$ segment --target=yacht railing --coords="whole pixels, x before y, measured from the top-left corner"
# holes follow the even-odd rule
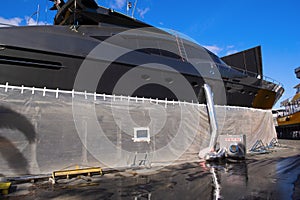
[[[264,81],[272,83],[278,86],[283,88],[285,86],[282,83],[270,77],[263,75],[261,75],[257,73],[245,70],[231,66],[218,64],[218,65],[223,66],[226,68],[227,67],[229,67],[238,71],[245,75],[250,76],[255,78],[260,79]]]
[[[204,105],[197,102],[199,101],[195,102],[193,100],[190,102],[187,101],[169,100],[167,98],[163,100],[157,98],[155,99],[152,98],[136,97],[117,95],[100,94],[96,93],[97,92],[92,93],[85,91],[84,92],[72,90],[61,90],[57,88],[58,89],[49,89],[45,87],[44,88],[26,87],[23,84],[20,88],[20,86],[14,86],[8,84],[10,83],[6,83],[5,85],[0,84],[0,88],[4,88],[6,93],[10,90],[20,90],[20,93],[23,94],[27,91],[30,91],[32,95],[36,94],[38,92],[42,93],[42,96],[45,97],[47,93],[55,94],[55,98],[59,99],[59,95],[62,94],[68,94],[73,98],[75,98],[75,96],[84,96],[85,100],[93,98],[94,101],[100,100],[107,101],[126,101],[130,102],[143,103],[147,102],[156,104],[165,105],[166,108],[168,104],[169,105],[190,105],[197,106]]]
[[[95,92],[91,93],[86,91],[82,92],[73,90],[69,90],[53,89],[47,89],[46,87],[42,88],[30,87],[25,87],[24,85],[20,86],[13,86],[8,83],[4,85],[0,83],[0,89],[4,89],[6,93],[10,90],[15,91],[19,91],[22,95],[29,90],[33,96],[34,95],[39,92],[43,94],[41,95],[46,98],[46,94],[51,93],[49,94],[54,94],[56,99],[60,99],[60,95],[65,94],[70,95],[70,97],[75,98],[75,96],[79,96],[84,97],[85,100],[91,99],[95,101],[95,102],[99,100],[102,101],[112,101],[110,102],[119,101],[125,101],[139,103],[146,103],[146,102],[159,105],[164,105],[167,109],[167,106],[176,106],[174,105],[185,106],[206,107],[206,104],[200,104],[197,100],[197,102],[193,101],[189,102],[190,101],[168,100],[167,98],[163,100],[158,98],[154,99],[152,98],[136,97],[117,95],[99,94]],[[216,108],[226,108],[229,112],[231,109],[256,111],[259,109],[252,108],[235,106],[231,106],[215,105]],[[266,110],[260,110],[264,112],[268,110]]]
[[[254,72],[248,71],[241,69],[231,66],[230,67],[232,68],[239,71],[244,74],[249,76],[264,80],[265,81],[270,82],[272,83],[280,86],[283,87],[283,84],[278,81],[274,79],[264,75],[260,75],[260,74]]]
[[[216,64],[219,66],[223,66],[223,69],[228,69],[226,70],[230,71],[230,68],[236,70],[240,72],[244,75],[250,76],[258,79],[264,80],[264,81],[272,83],[278,86],[283,88],[283,84],[278,81],[276,81],[276,80],[264,75],[261,75],[257,73],[244,70],[231,66],[224,64]]]
[[[216,65],[223,66],[226,68],[230,67],[231,68],[236,70],[246,75],[260,79],[274,84],[279,86],[283,88],[283,84],[280,82],[274,79],[264,75],[261,75],[257,73],[245,70],[231,66],[224,64],[226,63],[222,64],[219,63]],[[177,43],[179,50],[180,56],[184,59],[188,60],[188,56],[184,53],[182,54],[180,50],[181,48],[179,43],[178,40],[184,40],[200,45],[199,43],[188,36],[184,34],[171,29],[161,28],[161,30],[165,31],[174,36],[177,42]],[[229,69],[228,70],[229,72]]]

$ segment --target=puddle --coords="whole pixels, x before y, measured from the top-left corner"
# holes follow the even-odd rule
[[[57,184],[53,185],[47,182],[39,182],[31,185],[28,189],[29,193],[22,193],[18,196],[14,194],[5,197],[5,199],[60,199],[132,199],[136,200],[141,199],[215,199],[251,199],[299,199],[299,192],[294,194],[295,188],[299,188],[300,162],[300,155],[286,158],[262,159],[258,160],[254,159],[249,159],[242,162],[210,164],[200,163],[190,163],[177,166],[166,167],[156,174],[144,175],[140,175],[139,172],[126,176],[127,172],[108,174],[101,177],[94,177],[91,183],[81,179],[74,179],[67,181],[63,180]],[[298,185],[293,185],[297,182]]]

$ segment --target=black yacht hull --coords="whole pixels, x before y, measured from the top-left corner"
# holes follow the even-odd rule
[[[226,92],[225,100],[214,99],[216,103],[226,105],[270,109],[281,95],[283,89],[275,84],[263,80],[256,77],[246,76],[232,69],[225,75],[219,67],[218,69],[222,79],[217,79],[202,76],[203,72],[197,72],[189,62],[184,62],[179,59],[173,59],[151,54],[143,53],[136,51],[132,51],[112,62],[102,75],[97,86],[94,91],[88,91],[93,89],[84,86],[74,87],[77,74],[83,62],[94,48],[102,42],[99,38],[103,32],[111,36],[129,29],[121,28],[82,26],[75,31],[66,26],[40,26],[38,27],[12,27],[0,29],[0,83],[3,84],[9,83],[11,85],[56,89],[71,90],[75,89],[84,91],[111,94],[115,93],[114,88],[121,77],[133,68],[150,63],[157,63],[173,67],[176,71],[146,67],[142,67],[138,75],[144,82],[143,86],[131,92],[119,90],[116,95],[121,95],[184,101],[204,103],[205,99],[202,87],[205,81],[210,80],[212,88],[216,85],[223,84]],[[156,84],[148,84],[147,82],[150,76],[160,77],[170,85],[175,84],[177,71],[181,73],[191,85],[195,93],[195,97],[187,96],[179,96],[167,87]],[[98,59],[95,63],[100,65],[107,62],[106,60]],[[207,70],[207,66],[203,65],[203,71]],[[219,64],[208,61],[211,64]],[[100,36],[95,37],[96,33]]]

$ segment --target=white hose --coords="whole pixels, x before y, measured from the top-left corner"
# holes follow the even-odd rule
[[[213,177],[213,182],[215,189],[215,193],[214,197],[215,195],[215,200],[218,200],[222,198],[221,194],[220,196],[221,188],[221,187],[219,183],[218,184],[218,179],[216,174],[215,169],[213,166],[210,171],[212,173]]]

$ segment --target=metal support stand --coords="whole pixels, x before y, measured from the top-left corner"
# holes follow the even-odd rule
[[[268,146],[268,148],[272,148],[279,147],[281,146],[277,138],[273,138],[270,142]]]
[[[250,150],[250,152],[255,153],[268,153],[268,151],[267,147],[263,144],[262,140],[257,140],[257,141]]]
[[[134,163],[130,166],[134,168],[139,167],[147,167],[146,163],[147,165],[147,163],[149,164],[150,162],[148,158],[148,153],[145,153],[144,158],[140,159],[138,159],[138,154],[136,151],[135,156],[133,162]],[[150,167],[149,165],[148,167]]]

